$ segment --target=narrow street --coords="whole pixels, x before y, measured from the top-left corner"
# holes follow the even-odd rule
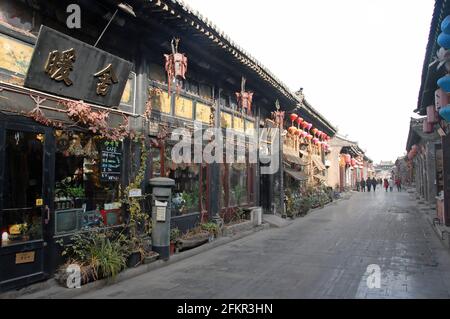
[[[439,241],[426,219],[425,214],[410,193],[386,193],[378,188],[376,193],[353,193],[351,199],[339,201],[296,220],[293,224],[281,229],[272,228],[182,261],[137,277],[79,297],[90,298],[448,298],[450,294],[450,254]],[[366,269],[372,263],[381,267],[381,288],[368,289]]]

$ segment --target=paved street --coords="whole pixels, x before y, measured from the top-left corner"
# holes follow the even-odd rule
[[[188,259],[85,295],[79,298],[446,298],[450,297],[450,255],[437,238],[416,201],[407,193],[386,193],[377,189],[376,193],[354,193],[350,200],[342,200],[297,220],[286,228],[266,230]],[[366,266],[377,263],[381,269],[381,288],[368,289],[367,284]]]

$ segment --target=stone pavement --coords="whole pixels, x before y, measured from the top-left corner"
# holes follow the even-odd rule
[[[323,209],[315,211],[284,228],[273,228],[253,235],[131,279],[80,296],[79,298],[450,298],[450,254],[434,233],[423,212],[409,193],[386,193],[377,189],[376,193],[354,193],[351,199],[332,204]],[[369,289],[367,285],[367,267],[372,264],[379,265],[381,272],[380,288]]]

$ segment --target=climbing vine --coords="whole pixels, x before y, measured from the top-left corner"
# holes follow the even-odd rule
[[[135,197],[129,197],[130,190],[135,189],[140,189],[141,185],[145,178],[145,174],[147,166],[148,150],[146,146],[144,137],[136,137],[133,142],[139,142],[139,138],[141,141],[141,147],[140,166],[138,171],[133,181],[126,187],[122,196],[122,203],[127,205],[129,208],[130,217],[129,224],[130,233],[132,238],[136,238],[138,233],[137,228],[140,224],[145,226],[145,230],[148,234],[151,230],[150,216],[148,213],[143,211],[140,201],[145,198],[145,196]]]

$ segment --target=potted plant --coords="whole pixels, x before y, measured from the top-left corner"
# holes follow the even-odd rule
[[[174,228],[170,230],[170,255],[172,255],[175,253],[175,249],[177,242],[179,239],[181,235],[181,233],[179,229],[178,228]]]
[[[75,186],[77,187],[70,187],[68,188],[68,192],[69,196],[73,199],[75,208],[81,208],[84,202],[85,194],[84,188],[80,186]]]
[[[126,264],[128,268],[133,268],[139,266],[144,260],[145,253],[144,244],[142,240],[143,239],[138,236],[134,236],[136,237],[132,237],[129,241],[129,245],[128,250],[129,253],[127,257]]]
[[[82,278],[82,285],[102,278],[113,278],[121,271],[125,268],[127,252],[127,241],[123,235],[113,232],[103,231],[99,229],[95,229],[85,233],[77,234],[71,237],[70,244],[64,244],[62,240],[57,242],[64,248],[61,255],[67,258],[67,262],[59,269],[57,279],[61,284],[66,285],[68,275],[66,271],[68,265],[76,264],[80,267]]]
[[[200,225],[202,229],[208,232],[209,234],[209,240],[210,242],[214,240],[214,238],[217,238],[219,233],[219,228],[217,224],[212,222],[208,222]]]
[[[193,248],[201,245],[209,241],[210,236],[209,232],[204,230],[200,227],[197,227],[190,230],[185,234],[180,237],[177,242],[177,247],[181,250],[183,250]]]

